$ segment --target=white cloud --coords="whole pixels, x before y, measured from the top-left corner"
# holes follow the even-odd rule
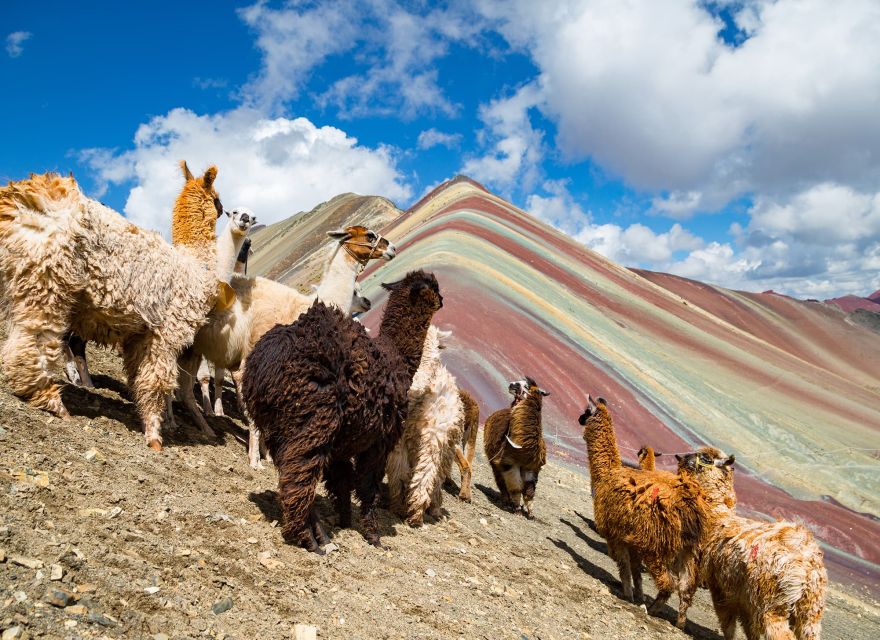
[[[510,42],[528,54],[539,68],[540,107],[558,126],[557,146],[571,158],[588,158],[640,189],[668,191],[670,196],[657,202],[667,213],[686,218],[694,209],[713,210],[744,193],[787,194],[812,183],[834,182],[863,190],[880,180],[880,84],[876,70],[880,54],[880,5],[874,0],[842,0],[831,5],[821,0],[785,0],[743,3],[736,17],[745,41],[738,47],[727,46],[718,35],[722,25],[701,0],[648,0],[625,2],[614,0],[571,0],[557,2],[551,12],[541,3],[521,0],[505,4],[481,3],[481,8]]]
[[[437,146],[443,146],[450,149],[460,145],[462,138],[462,134],[458,133],[452,134],[439,131],[435,128],[431,128],[420,133],[417,140],[417,147],[424,150]]]
[[[519,88],[511,97],[497,99],[480,107],[480,118],[485,128],[480,136],[488,150],[484,156],[470,158],[465,161],[461,172],[504,192],[509,192],[516,186],[528,192],[536,185],[541,173],[540,164],[544,156],[543,133],[532,126],[529,111],[539,105],[541,98],[539,89],[532,83]]]
[[[329,126],[317,127],[307,119],[268,118],[253,110],[241,109],[213,115],[198,115],[186,109],[175,109],[140,126],[135,135],[134,149],[119,153],[104,149],[87,150],[81,155],[82,161],[93,169],[102,184],[135,182],[123,211],[137,224],[168,234],[172,206],[182,184],[178,161],[185,158],[193,172],[202,171],[210,164],[217,164],[219,170],[217,187],[226,208],[242,205],[251,208],[262,223],[275,222],[346,191],[380,195],[399,200],[409,199],[411,192],[396,168],[392,151],[386,147],[366,148],[341,130]]]
[[[10,58],[18,58],[23,52],[23,43],[32,37],[32,33],[25,31],[18,31],[7,34],[6,41],[6,51]]]

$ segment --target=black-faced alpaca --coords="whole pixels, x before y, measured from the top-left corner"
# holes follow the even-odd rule
[[[371,339],[362,325],[317,300],[293,325],[277,325],[262,336],[246,360],[242,391],[247,409],[263,435],[279,474],[279,490],[285,539],[313,551],[329,541],[314,507],[316,487],[322,476],[336,504],[341,526],[351,525],[351,493],[354,489],[360,502],[365,539],[373,545],[380,545],[376,510],[387,458],[403,432],[407,413],[407,394],[420,361],[424,342],[433,314],[442,307],[442,298],[434,275],[415,270],[398,282],[382,285],[390,294],[377,338]]]
[[[682,629],[693,592],[692,560],[708,523],[709,513],[701,488],[694,480],[664,471],[649,471],[624,467],[618,451],[611,414],[604,400],[600,398],[595,402],[588,395],[588,406],[579,419],[587,446],[594,503],[596,530],[607,542],[609,556],[617,563],[624,596],[639,603],[643,598],[639,567],[642,562],[657,586],[658,594],[648,611],[655,615],[676,589],[679,596],[679,614],[676,625]]]
[[[531,517],[531,504],[534,497],[539,472],[546,462],[546,446],[544,441],[541,420],[542,399],[550,393],[539,388],[533,379],[528,378],[510,383],[509,390],[514,396],[514,405],[510,408],[499,410],[489,416],[484,425],[484,450],[492,468],[503,502],[515,511],[521,511],[527,517]]]

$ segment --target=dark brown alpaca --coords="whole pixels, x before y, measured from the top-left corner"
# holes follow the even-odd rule
[[[492,468],[496,483],[501,493],[502,501],[516,511],[521,511],[527,517],[531,517],[531,503],[534,497],[539,472],[546,462],[546,451],[541,422],[542,399],[550,393],[539,388],[533,379],[528,378],[510,383],[509,390],[514,396],[513,407],[496,411],[484,423],[484,450]]]
[[[322,478],[334,498],[342,527],[351,525],[351,493],[354,489],[360,502],[365,539],[373,545],[380,546],[376,509],[387,458],[404,431],[407,409],[407,393],[420,361],[424,341],[433,314],[442,307],[442,297],[433,274],[415,271],[396,283],[381,285],[391,292],[377,338],[371,339],[362,325],[344,316],[339,310],[317,302],[293,324],[275,326],[258,341],[246,361],[242,392],[249,413],[262,432],[279,474],[279,493],[283,515],[283,533],[286,540],[320,553],[320,546],[329,542],[313,504],[318,481]]]

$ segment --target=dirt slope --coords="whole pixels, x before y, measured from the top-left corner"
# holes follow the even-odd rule
[[[705,592],[699,594],[685,635],[665,620],[647,617],[640,608],[620,600],[616,573],[604,553],[604,544],[590,528],[592,513],[588,481],[580,472],[551,463],[539,479],[535,521],[501,511],[491,502],[495,494],[484,459],[478,459],[474,504],[465,504],[446,494],[447,517],[415,531],[383,511],[384,553],[366,544],[356,529],[332,532],[339,549],[323,558],[283,544],[278,529],[274,470],[249,471],[238,421],[215,419],[224,432],[216,441],[199,441],[178,406],[179,430],[166,434],[166,449],[158,455],[145,448],[132,404],[126,399],[118,359],[107,351],[90,351],[98,389],[95,393],[69,387],[64,397],[75,418],[62,422],[19,402],[0,382],[0,630],[18,626],[27,638],[292,638],[295,623],[315,625],[320,638],[719,638]],[[878,638],[880,625],[876,603],[863,604],[857,594],[834,591],[825,620],[825,638]],[[45,602],[49,589],[63,589],[79,600],[66,610]],[[60,581],[51,580],[54,564],[64,572]],[[335,521],[328,503],[320,499],[325,516]],[[226,612],[213,613],[212,606],[232,604]]]

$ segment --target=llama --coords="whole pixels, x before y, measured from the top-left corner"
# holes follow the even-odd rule
[[[370,260],[379,259],[392,260],[397,253],[394,245],[374,231],[361,226],[352,226],[345,229],[333,231],[327,234],[335,243],[325,274],[314,296],[306,296],[283,284],[264,278],[233,277],[231,283],[236,298],[229,309],[215,311],[209,316],[207,324],[196,334],[192,356],[181,361],[182,375],[190,381],[196,376],[200,357],[205,357],[216,366],[231,371],[236,388],[240,390],[242,373],[240,366],[259,338],[274,326],[293,323],[317,298],[340,309],[348,316],[355,287],[355,277]],[[248,450],[249,465],[256,470],[262,468],[260,457],[260,431],[251,423]],[[192,383],[183,382],[182,387],[184,402],[196,421],[204,421],[192,390]]]
[[[691,573],[687,570],[700,541],[708,516],[708,509],[698,484],[691,479],[663,471],[646,471],[624,467],[618,451],[611,414],[604,399],[600,398],[595,402],[589,395],[587,407],[579,419],[587,446],[592,488],[594,493],[594,513],[597,532],[606,540],[609,556],[617,563],[624,597],[638,603],[643,601],[640,562],[644,564],[658,588],[657,596],[648,610],[656,615],[675,589],[679,592],[679,613],[676,626],[683,628],[686,621],[685,614],[693,594]]]
[[[431,325],[427,333],[419,366],[408,393],[408,415],[404,434],[388,457],[386,471],[392,508],[405,518],[410,526],[422,526],[426,509],[432,517],[439,517],[442,503],[442,485],[450,471],[456,442],[460,440],[464,419],[464,409],[454,377],[440,361],[440,351],[445,347],[441,341],[452,335]]]
[[[542,398],[551,394],[537,386],[533,379],[528,378],[510,383],[509,390],[514,396],[514,405],[510,408],[499,410],[489,416],[484,425],[484,451],[489,461],[504,504],[531,519],[532,515],[531,504],[534,498],[539,472],[546,462],[546,450],[541,421]]]
[[[719,449],[706,447],[684,456],[677,456],[680,474],[694,479],[702,487],[713,513],[698,560],[698,582],[709,589],[725,640],[735,638],[737,619],[741,623],[748,640],[781,639],[815,640],[820,637],[827,579],[822,551],[807,528],[802,525],[786,521],[762,522],[738,516],[735,512],[736,497],[733,485],[733,456],[726,457]]]
[[[215,270],[214,226],[221,204],[213,185],[218,171],[211,166],[201,178],[188,177],[174,208],[182,212],[177,233],[184,238],[210,238],[210,242],[174,248],[156,233],[141,229],[101,203],[86,197],[73,178],[51,174],[35,175],[0,188],[0,270],[10,305],[10,329],[3,351],[3,360],[13,392],[35,406],[65,418],[69,415],[50,373],[62,356],[62,337],[70,329],[82,338],[106,345],[122,344],[125,371],[143,424],[146,442],[152,449],[161,450],[161,424],[167,395],[176,388],[177,356],[190,342],[217,300],[219,291]]]
[[[648,471],[655,471],[656,469],[655,453],[652,447],[648,446],[644,446],[639,449],[638,454],[639,468]]]
[[[461,481],[458,498],[466,502],[471,502],[472,496],[471,484],[472,478],[473,461],[476,449],[476,442],[479,429],[479,405],[467,391],[459,388],[459,400],[463,409],[462,426],[460,430],[461,434],[461,440],[455,444],[454,452],[456,461],[460,471]]]
[[[322,476],[335,501],[341,527],[351,525],[351,493],[354,488],[360,501],[364,536],[370,544],[381,546],[376,511],[387,458],[404,431],[407,412],[407,395],[420,361],[427,331],[434,313],[442,307],[442,298],[434,275],[414,270],[397,282],[381,285],[390,292],[378,336],[371,340],[363,326],[318,299],[294,324],[276,326],[261,338],[248,357],[244,373],[242,391],[249,414],[265,436],[266,443],[279,474],[279,491],[283,520],[282,531],[286,540],[316,552],[329,540],[313,505],[317,484]]]
[[[229,283],[233,274],[248,232],[256,222],[256,218],[250,210],[240,207],[226,213],[229,219],[227,225],[217,238],[217,275],[220,280]]]

